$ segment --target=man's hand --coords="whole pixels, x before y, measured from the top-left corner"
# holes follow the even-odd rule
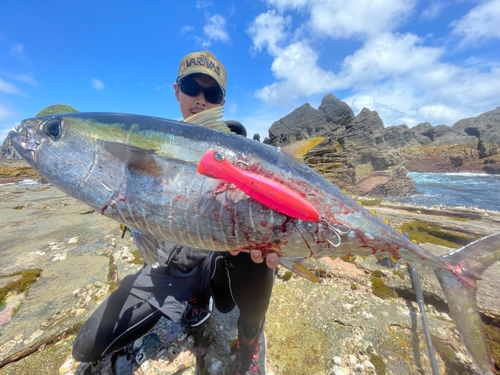
[[[270,268],[276,268],[278,265],[278,254],[274,253],[270,253],[265,257],[266,259],[266,265]],[[264,259],[262,255],[262,252],[258,250],[251,250],[250,255],[251,253],[251,259],[256,263],[261,263],[265,260]],[[232,251],[230,251],[230,254],[234,256],[240,253],[240,251],[236,250]]]

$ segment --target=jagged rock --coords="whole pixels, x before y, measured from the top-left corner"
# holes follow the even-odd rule
[[[13,146],[10,134],[10,132],[5,139],[1,147],[0,148],[0,158],[11,159],[22,159],[22,158]]]
[[[382,133],[382,136],[387,146],[397,149],[402,147],[406,147],[417,146],[418,142],[415,138],[414,133],[410,130],[406,124],[401,124],[403,125],[389,127],[385,128]]]
[[[364,107],[363,109],[346,128],[345,132],[342,134],[342,138],[338,141],[344,146],[344,149],[359,147],[368,147],[372,148],[376,146],[375,137],[380,136],[384,129],[383,123],[376,111],[371,111]]]
[[[402,170],[404,161],[401,155],[393,149],[399,144],[417,144],[411,133],[405,125],[394,131],[385,132],[383,123],[377,112],[365,108],[355,117],[348,105],[329,93],[323,98],[319,110],[315,110],[307,103],[273,124],[269,131],[269,138],[264,139],[264,143],[277,146],[291,143],[303,139],[320,136],[327,137],[326,140],[306,154],[304,159],[307,164],[341,189],[356,194],[365,194],[370,191],[375,191],[376,184],[387,184],[392,178],[401,179],[397,189],[377,189],[381,191],[404,192],[404,194],[416,194],[415,184],[412,180],[393,172],[392,169]],[[374,171],[384,171],[388,172],[373,175]],[[391,146],[387,145],[384,134],[390,142]],[[358,185],[367,179],[371,179],[363,185]]]
[[[420,123],[410,129],[414,137],[417,141],[418,143],[422,145],[426,145],[432,142],[434,138],[433,134],[434,130],[434,127],[428,122],[424,122],[426,123]]]
[[[494,110],[486,112],[476,117],[464,119],[457,122],[452,126],[452,130],[459,132],[463,132],[470,136],[478,138],[483,144],[496,143],[500,142],[500,106]]]
[[[410,130],[421,147],[408,145],[400,150],[406,159],[406,168],[412,172],[432,172],[436,173],[455,172],[469,172],[497,174],[500,170],[500,158],[495,157],[500,153],[500,108],[484,113],[476,117],[460,120],[451,127],[444,125],[433,127],[428,123],[419,124]]]
[[[351,123],[355,116],[351,108],[344,102],[334,96],[334,95],[330,93],[323,97],[320,106],[317,108],[324,113],[327,121],[335,125],[339,126],[344,127]]]
[[[309,103],[308,102],[296,109],[286,116],[279,120],[273,123],[269,131],[269,138],[264,139],[264,143],[271,144],[277,146],[289,144],[301,140],[315,137],[328,136],[332,129],[332,125],[326,121],[326,117],[324,113],[311,107]]]

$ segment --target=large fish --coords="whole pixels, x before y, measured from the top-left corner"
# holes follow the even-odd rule
[[[280,149],[219,130],[228,130],[220,120],[221,110],[215,109],[203,112],[188,119],[189,123],[136,115],[104,113],[82,113],[47,116],[24,120],[11,135],[16,149],[44,178],[69,195],[83,201],[99,212],[128,226],[145,261],[155,265],[155,255],[165,250],[163,245],[166,241],[201,249],[220,251],[259,249],[265,254],[275,252],[279,254],[280,263],[311,279],[312,275],[295,261],[310,256],[376,255],[418,262],[434,269],[447,297],[452,316],[479,371],[484,374],[496,373],[486,345],[475,300],[476,281],[485,269],[500,258],[500,234],[491,235],[444,256],[438,257],[429,253],[378,219],[333,185],[300,161],[300,157],[321,139],[307,140]]]

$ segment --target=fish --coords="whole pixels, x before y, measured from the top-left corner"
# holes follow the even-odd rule
[[[447,297],[452,317],[479,373],[496,374],[486,342],[475,300],[476,283],[484,270],[500,258],[500,233],[489,235],[447,255],[438,257],[428,252],[382,221],[305,164],[301,159],[320,139],[304,140],[287,146],[275,147],[232,134],[222,120],[222,106],[196,114],[183,122],[141,115],[109,113],[76,113],[45,116],[23,120],[10,135],[16,149],[45,179],[65,193],[84,202],[98,212],[128,227],[145,262],[155,267],[158,257],[167,251],[166,242],[212,251],[243,251],[260,250],[263,254],[278,253],[280,264],[313,281],[318,281],[300,262],[306,257],[371,255],[417,262],[433,269]],[[293,210],[298,201],[303,206],[298,213]]]

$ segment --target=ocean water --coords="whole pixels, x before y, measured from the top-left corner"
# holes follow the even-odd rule
[[[428,207],[440,204],[451,206],[475,207],[489,210],[500,211],[500,175],[492,175],[469,173],[417,173],[413,172],[408,174],[416,183],[416,188],[421,194],[406,198],[392,198],[391,200],[404,203],[419,204]]]
[[[0,184],[0,186],[6,186],[10,185],[25,186],[42,185],[44,185],[39,182],[32,179],[24,179],[23,181],[16,183],[10,183]]]

